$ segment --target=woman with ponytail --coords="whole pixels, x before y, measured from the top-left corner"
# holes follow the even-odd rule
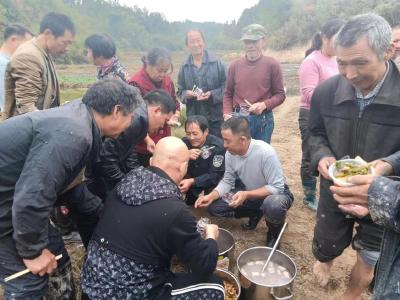
[[[304,192],[304,198],[303,202],[312,210],[316,210],[317,206],[316,191],[316,184],[317,180],[310,168],[310,155],[309,138],[308,121],[312,95],[316,86],[331,77],[339,73],[335,56],[335,50],[333,46],[335,36],[339,31],[345,22],[338,19],[334,19],[329,21],[322,27],[321,31],[314,36],[311,46],[306,52],[306,57],[302,63],[299,70],[300,92],[299,126],[302,140],[302,160],[300,173]]]

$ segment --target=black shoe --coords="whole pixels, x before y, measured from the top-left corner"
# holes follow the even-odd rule
[[[268,229],[266,241],[266,246],[272,248],[273,248],[279,236],[281,229],[283,228],[284,222],[283,222],[280,224],[273,224],[267,221],[266,222]],[[277,248],[279,249],[279,244]]]
[[[249,214],[249,219],[248,223],[242,224],[241,227],[243,231],[254,230],[259,222],[263,215],[263,212],[260,210],[254,210],[250,216]]]

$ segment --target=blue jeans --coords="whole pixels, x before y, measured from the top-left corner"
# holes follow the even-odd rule
[[[252,138],[264,141],[270,144],[272,135],[274,128],[274,120],[272,111],[265,111],[260,115],[250,114],[246,117],[250,124],[251,136]],[[244,116],[240,114],[240,112],[236,112],[235,115],[238,116]]]

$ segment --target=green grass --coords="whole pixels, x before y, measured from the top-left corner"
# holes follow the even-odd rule
[[[63,87],[67,88],[72,87],[87,87],[93,83],[94,83],[96,79],[95,76],[91,75],[83,75],[85,74],[79,75],[72,74],[70,75],[60,75],[59,78],[60,85],[63,89]]]
[[[73,89],[62,89],[60,93],[61,99],[61,103],[65,103],[65,102],[73,100],[79,98],[83,96],[87,89],[85,88],[77,88]]]

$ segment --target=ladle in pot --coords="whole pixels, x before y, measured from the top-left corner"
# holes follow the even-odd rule
[[[285,222],[284,226],[283,226],[277,239],[272,249],[272,250],[269,255],[266,262],[263,267],[261,272],[262,274],[269,263],[278,245],[282,235],[285,230],[287,226],[287,222]]]

